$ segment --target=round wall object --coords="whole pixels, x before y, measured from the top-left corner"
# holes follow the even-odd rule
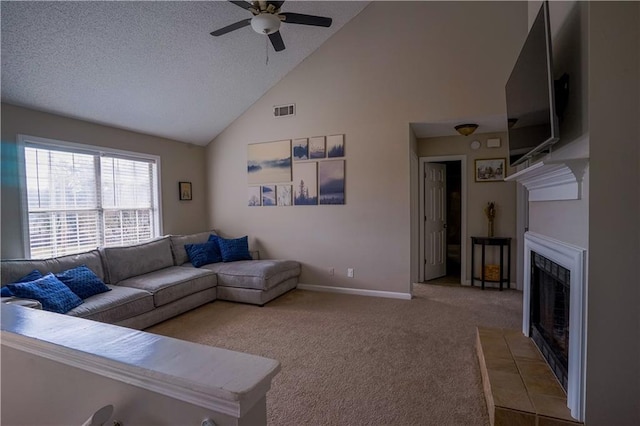
[[[471,149],[475,150],[479,148],[480,148],[481,144],[479,141],[475,140],[470,143],[470,145]]]

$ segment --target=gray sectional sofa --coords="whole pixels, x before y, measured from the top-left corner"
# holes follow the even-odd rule
[[[145,328],[217,299],[262,305],[296,287],[301,270],[299,262],[288,260],[259,260],[256,252],[252,253],[254,260],[215,263],[196,268],[190,263],[184,245],[205,243],[213,231],[187,235],[171,235],[140,244],[120,247],[106,247],[78,254],[42,260],[1,260],[0,282],[2,286],[15,281],[36,269],[45,274],[51,272],[55,274],[85,264],[112,290],[83,299],[83,303],[69,311],[68,315],[139,329]],[[11,302],[10,298],[2,302]]]

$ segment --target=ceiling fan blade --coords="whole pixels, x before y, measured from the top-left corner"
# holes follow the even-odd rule
[[[266,3],[274,5],[275,9],[280,9],[282,5],[285,1],[269,1]]]
[[[317,16],[286,12],[278,15],[285,17],[283,22],[287,23],[309,25],[313,26],[330,27],[332,23],[332,19],[330,18]]]
[[[283,40],[279,31],[278,31],[268,35],[269,38],[273,46],[275,51],[277,52],[281,51],[285,49],[285,46]]]
[[[252,18],[249,18],[242,20],[235,23],[219,29],[210,33],[213,36],[220,36],[230,32],[244,27],[250,25],[251,19]]]
[[[252,6],[252,4],[248,2],[244,1],[236,1],[228,0],[232,3],[244,9],[245,9],[249,10]]]

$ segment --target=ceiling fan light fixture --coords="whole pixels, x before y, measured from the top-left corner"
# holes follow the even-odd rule
[[[473,133],[478,127],[478,125],[473,123],[469,123],[467,124],[463,124],[455,126],[455,130],[459,133],[464,136],[467,136]]]
[[[262,13],[255,16],[251,19],[251,26],[256,33],[267,35],[277,32],[279,30],[281,21],[276,15],[268,13]]]

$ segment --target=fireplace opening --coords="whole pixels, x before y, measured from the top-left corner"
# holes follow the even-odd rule
[[[530,323],[530,335],[555,374],[563,388],[567,391],[568,373],[569,326],[570,284],[570,271],[537,253],[532,252]]]

